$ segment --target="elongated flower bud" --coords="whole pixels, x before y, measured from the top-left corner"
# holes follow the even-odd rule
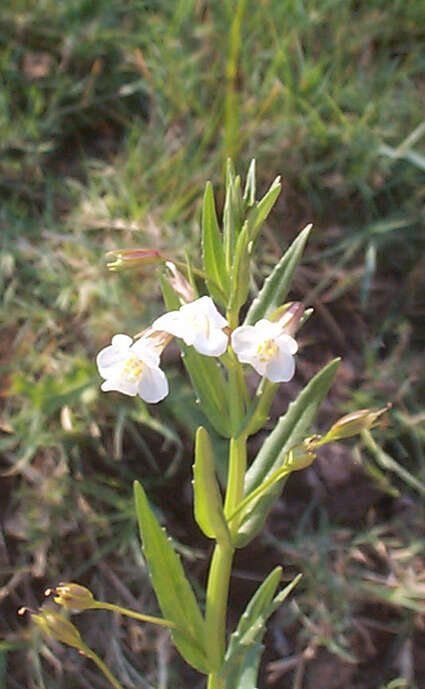
[[[107,266],[111,271],[115,271],[128,268],[141,267],[154,264],[163,263],[169,259],[163,256],[156,250],[146,249],[129,249],[125,250],[121,250],[111,251],[107,253],[108,261]]]
[[[84,652],[86,648],[84,643],[78,630],[72,623],[61,615],[49,609],[41,609],[36,613],[26,608],[21,608],[18,614],[23,614],[30,611],[32,621],[40,628],[43,633],[54,638],[59,641]]]
[[[301,319],[305,310],[304,305],[300,302],[292,302],[281,307],[271,316],[270,321],[278,323],[281,327],[283,332],[293,337],[294,337]]]
[[[376,424],[377,419],[389,409],[391,405],[387,405],[386,407],[376,411],[369,409],[358,410],[350,413],[342,417],[336,422],[322,439],[321,444],[353,436],[358,434],[363,430],[368,430]]]
[[[72,610],[81,611],[96,607],[96,603],[90,590],[83,586],[73,583],[62,583],[54,589],[49,589],[44,593],[47,595],[54,594],[54,601],[65,608]]]
[[[167,261],[166,266],[170,273],[167,277],[168,281],[171,285],[176,293],[183,298],[186,303],[192,302],[195,298],[194,290],[188,281],[184,277],[180,271],[176,268],[175,264],[171,261]]]

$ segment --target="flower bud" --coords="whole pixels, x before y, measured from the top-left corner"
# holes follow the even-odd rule
[[[194,301],[195,297],[194,290],[190,284],[178,270],[173,262],[166,260],[166,266],[169,271],[170,275],[167,276],[168,281],[173,288],[176,293],[183,298],[183,300],[187,303]]]
[[[59,614],[49,609],[40,609],[38,614],[31,611],[31,618],[36,625],[40,628],[43,633],[59,641],[82,651],[85,647],[78,630],[71,622],[63,617]]]
[[[90,590],[83,586],[73,583],[62,583],[53,590],[49,589],[45,592],[46,595],[55,594],[54,601],[65,608],[70,610],[81,611],[96,607],[96,602]]]
[[[281,327],[283,332],[293,337],[297,330],[305,309],[301,302],[291,302],[293,303],[286,304],[279,308],[270,318],[271,321],[278,323]]]
[[[368,409],[357,410],[342,417],[335,423],[321,441],[321,444],[353,436],[358,434],[363,430],[368,430],[376,424],[377,419],[389,409],[392,405],[388,404],[385,408],[375,411]]]
[[[116,271],[122,269],[138,267],[160,263],[164,263],[168,258],[161,256],[157,250],[143,249],[130,249],[126,250],[109,251],[106,255],[108,259],[116,259],[107,263],[107,267],[112,271]]]

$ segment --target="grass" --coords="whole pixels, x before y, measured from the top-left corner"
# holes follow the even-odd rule
[[[132,478],[141,478],[168,521],[195,579],[203,576],[205,546],[192,527],[189,500],[177,501],[174,488],[189,480],[190,437],[198,415],[177,362],[171,359],[173,397],[158,410],[127,399],[100,395],[93,358],[115,331],[136,333],[161,311],[155,274],[106,273],[103,255],[110,249],[135,246],[159,247],[174,256],[198,252],[198,225],[203,184],[212,178],[221,206],[223,164],[230,153],[241,172],[255,155],[262,189],[282,172],[285,191],[271,219],[257,278],[304,222],[312,220],[317,228],[296,284],[297,295],[316,307],[299,360],[299,375],[305,379],[328,356],[343,353],[346,363],[322,422],[354,407],[381,406],[392,399],[391,425],[375,433],[377,450],[363,439],[346,456],[368,480],[365,505],[355,521],[331,505],[341,488],[332,480],[325,493],[302,484],[284,509],[296,515],[297,528],[268,543],[275,557],[304,572],[304,585],[282,622],[286,643],[274,642],[275,655],[299,657],[274,681],[296,689],[305,674],[313,689],[315,669],[338,660],[353,667],[345,686],[370,688],[404,680],[419,687],[425,675],[421,660],[423,496],[414,481],[424,482],[423,352],[423,176],[425,165],[423,108],[419,94],[423,88],[424,3],[272,0],[213,3],[144,1],[94,3],[8,0],[0,15],[0,187],[4,201],[1,208],[1,449],[4,457],[2,595],[6,605],[0,651],[0,686],[45,686],[104,686],[90,668],[81,680],[82,660],[56,646],[48,648],[15,616],[16,607],[40,603],[44,587],[66,578],[78,579],[108,597],[155,610],[139,551],[130,490]],[[180,687],[187,677],[161,637],[116,620],[110,639],[100,637],[95,623],[85,618],[82,629],[127,685]],[[389,658],[394,648],[403,660],[392,665]],[[375,659],[382,652],[386,660],[379,669]],[[282,530],[279,514],[272,523]]]

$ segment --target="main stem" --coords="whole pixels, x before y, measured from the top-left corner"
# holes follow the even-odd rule
[[[211,562],[208,580],[206,600],[206,630],[209,653],[211,664],[218,669],[209,675],[207,689],[225,689],[225,680],[218,675],[223,662],[226,644],[226,623],[228,596],[234,548],[228,543],[217,542],[215,548]],[[246,469],[246,437],[245,435],[230,439],[228,480],[225,504],[225,513],[231,513],[242,498],[243,492],[244,477]],[[229,525],[231,534],[236,536],[238,525],[237,518]]]

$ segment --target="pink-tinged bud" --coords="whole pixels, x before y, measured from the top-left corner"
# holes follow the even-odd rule
[[[80,650],[84,650],[85,646],[77,629],[72,623],[54,611],[47,609],[40,609],[39,614],[29,611],[25,608],[21,608],[18,613],[30,612],[32,621],[40,628],[43,633],[54,638],[59,641]]]
[[[368,430],[376,424],[377,419],[390,409],[391,403],[384,408],[376,411],[369,409],[358,410],[350,413],[340,418],[331,428],[326,435],[322,438],[321,443],[322,444],[353,436],[358,434],[364,430]]]
[[[106,263],[110,271],[115,271],[128,268],[142,267],[148,265],[152,265],[161,263],[165,263],[168,259],[160,254],[157,250],[145,249],[130,249],[126,250],[109,251],[106,255],[108,259],[115,259],[114,261]]]
[[[81,611],[95,607],[96,605],[93,595],[90,590],[83,586],[73,583],[62,583],[54,589],[47,589],[45,595],[54,594],[54,601],[60,605],[67,609]]]
[[[273,322],[280,323],[283,332],[293,337],[297,330],[305,309],[301,302],[291,302],[293,303],[283,305],[274,313],[270,319]]]
[[[167,260],[166,265],[170,273],[167,277],[168,281],[173,288],[175,292],[181,296],[183,300],[187,303],[194,301],[195,297],[194,290],[190,284],[178,270],[173,262]]]

